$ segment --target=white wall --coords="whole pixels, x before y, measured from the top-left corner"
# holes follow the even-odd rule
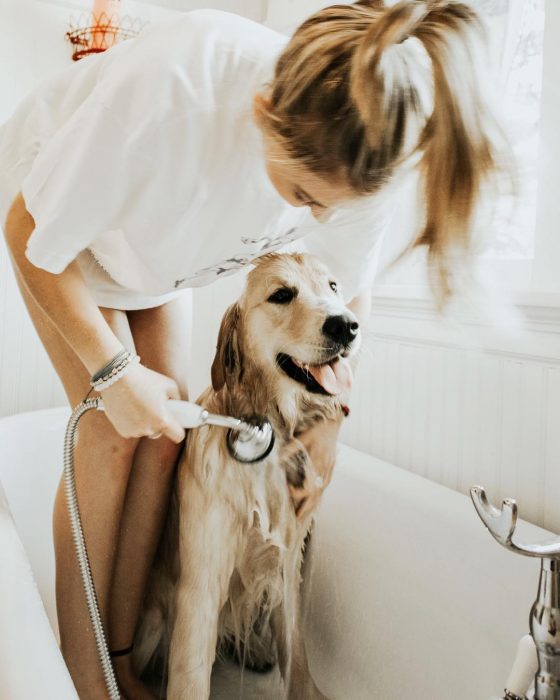
[[[482,325],[468,324],[454,331],[442,326],[428,301],[377,296],[352,396],[352,414],[344,426],[344,442],[466,494],[475,483],[485,486],[490,497],[498,504],[506,497],[517,498],[521,517],[560,533],[560,308],[548,299],[518,306],[527,319],[525,332],[511,335],[492,333]]]

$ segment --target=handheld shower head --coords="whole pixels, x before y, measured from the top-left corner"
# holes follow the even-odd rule
[[[233,458],[244,463],[252,463],[260,461],[269,455],[274,445],[274,433],[271,425],[269,421],[261,417],[254,416],[241,419],[239,428],[228,430],[226,441],[228,450]]]
[[[229,428],[226,438],[226,443],[231,456],[238,461],[245,463],[251,463],[261,461],[271,452],[274,444],[274,435],[272,427],[268,420],[259,416],[249,416],[242,419],[209,413],[206,409],[193,402],[169,400],[168,404],[171,411],[184,428],[198,428],[204,425],[214,425]]]

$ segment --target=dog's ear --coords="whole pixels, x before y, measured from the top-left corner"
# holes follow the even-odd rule
[[[231,388],[232,384],[239,376],[242,370],[242,354],[240,336],[240,311],[238,303],[234,303],[227,310],[221,322],[215,355],[211,369],[211,375],[213,390],[218,391],[227,383],[228,388]]]

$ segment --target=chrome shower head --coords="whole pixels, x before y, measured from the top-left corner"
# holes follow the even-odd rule
[[[260,461],[267,457],[273,448],[274,444],[274,433],[271,425],[269,421],[259,416],[250,416],[241,419],[238,427],[229,429],[226,438],[226,442],[230,455],[238,461],[245,463],[252,463]]]
[[[168,406],[184,428],[197,428],[206,425],[211,425],[228,428],[226,442],[230,455],[238,461],[245,463],[258,462],[265,458],[272,450],[274,443],[274,434],[271,424],[267,419],[260,416],[251,416],[239,419],[229,416],[210,413],[201,406],[193,402],[174,400],[168,400]]]

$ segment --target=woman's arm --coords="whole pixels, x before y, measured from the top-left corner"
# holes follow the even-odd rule
[[[16,272],[33,297],[83,363],[87,372],[92,376],[122,349],[122,344],[106,322],[84,281],[78,263],[74,260],[60,273],[54,274],[33,265],[25,256],[27,242],[35,226],[33,218],[26,208],[21,192],[14,201],[8,214],[5,226],[6,241]],[[102,396],[106,415],[120,435],[124,437],[136,437],[161,432],[178,444],[184,439],[185,431],[167,408],[167,398],[180,399],[180,392],[174,380],[138,364],[131,367],[125,376],[103,391]]]
[[[347,305],[347,306],[357,317],[362,328],[366,327],[371,310],[371,295],[372,293],[371,288],[367,288],[367,289],[351,300]]]
[[[56,275],[35,266],[26,258],[25,253],[27,242],[35,226],[33,218],[26,208],[24,200],[20,192],[14,201],[6,219],[5,236],[8,248],[15,268],[21,279],[33,297],[46,313],[68,343],[79,357],[91,375],[108,362],[122,348],[122,344],[109,327],[88,290],[83,279],[77,261],[71,262],[62,273]]]

